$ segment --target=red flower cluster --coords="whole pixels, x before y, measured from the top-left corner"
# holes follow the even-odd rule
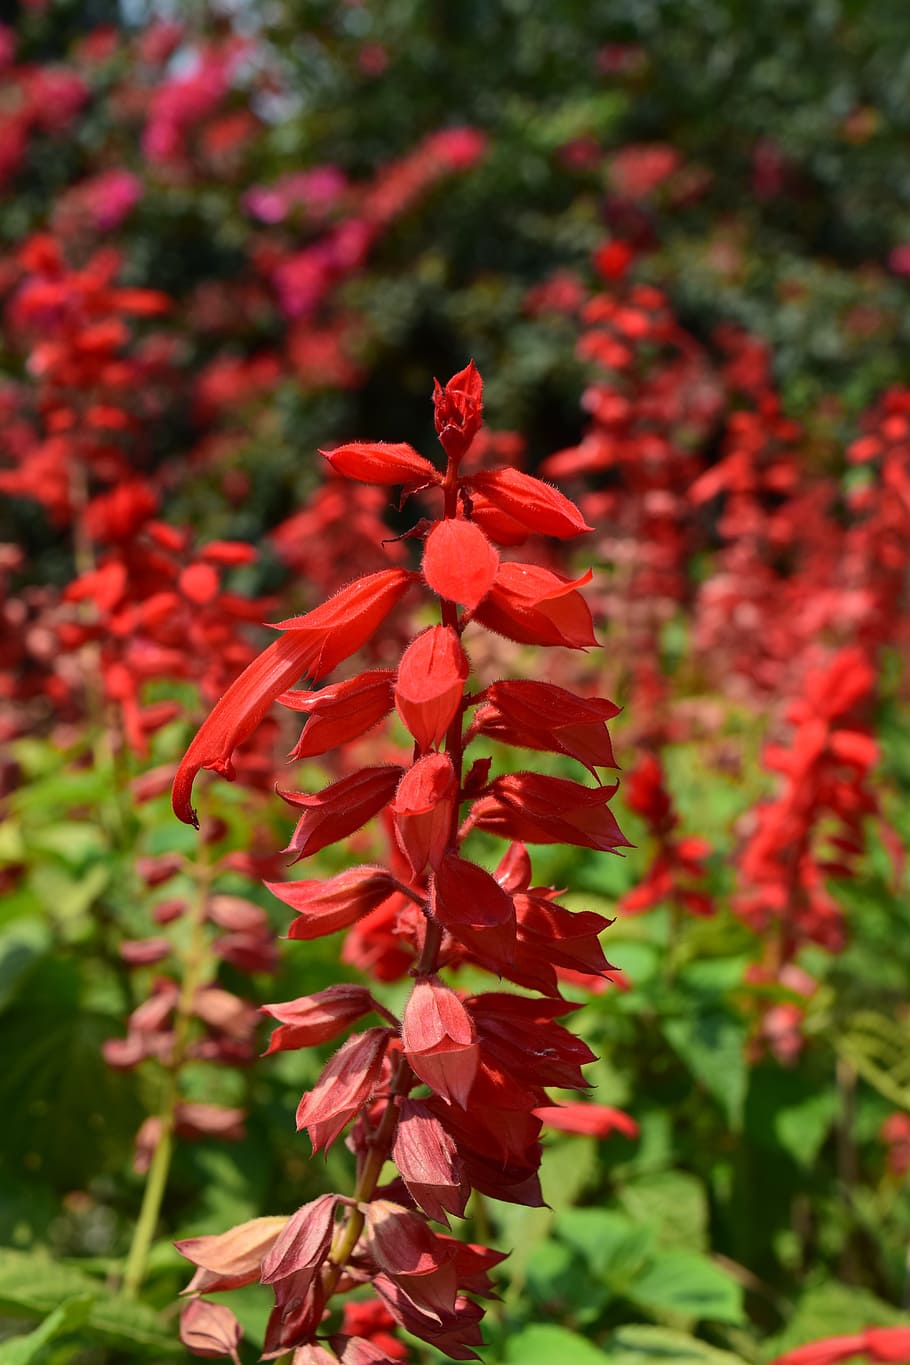
[[[839,905],[825,888],[827,879],[849,877],[865,846],[864,821],[879,808],[866,779],[878,756],[877,745],[858,715],[873,691],[875,676],[860,649],[843,650],[825,667],[807,672],[803,697],[789,707],[788,718],[795,729],[790,744],[766,747],[765,765],[783,776],[779,798],[759,807],[752,815],[753,827],[739,860],[741,887],[734,903],[737,912],[759,933],[777,924],[777,939],[770,951],[777,970],[792,961],[805,943],[816,943],[835,953],[844,945],[845,929]]]
[[[436,491],[442,513],[425,534],[420,573],[391,566],[360,578],[302,617],[280,623],[281,636],[229,687],[188,749],[174,783],[174,807],[181,819],[192,820],[191,787],[200,767],[231,775],[234,750],[251,734],[275,699],[308,717],[295,754],[312,757],[349,743],[394,710],[415,741],[411,762],[359,768],[317,792],[280,792],[299,815],[288,849],[300,860],[346,837],[382,813],[399,850],[391,866],[359,865],[328,878],[270,885],[296,913],[290,937],[314,939],[394,907],[391,930],[415,980],[400,1020],[364,987],[343,984],[264,1011],[278,1022],[270,1052],[328,1042],[371,1013],[379,1022],[347,1039],[300,1102],[296,1123],[309,1132],[314,1151],[327,1148],[346,1130],[358,1165],[354,1197],[323,1195],[285,1220],[256,1220],[225,1234],[183,1242],[180,1249],[198,1268],[189,1289],[197,1293],[261,1280],[274,1288],[275,1306],[266,1335],[266,1359],[295,1348],[314,1360],[334,1359],[316,1340],[331,1296],[370,1282],[394,1321],[455,1359],[474,1358],[482,1310],[472,1296],[490,1293],[489,1272],[502,1256],[459,1241],[429,1226],[462,1214],[471,1189],[512,1202],[539,1205],[540,1130],[545,1120],[572,1131],[635,1131],[627,1116],[594,1106],[553,1107],[545,1087],[584,1088],[581,1066],[594,1054],[556,1020],[576,1008],[558,994],[558,968],[602,976],[610,970],[597,937],[609,922],[593,912],[569,912],[551,889],[534,885],[525,841],[615,850],[626,843],[608,806],[616,785],[600,786],[597,769],[615,766],[605,724],[617,711],[605,698],[582,697],[545,682],[500,681],[467,694],[470,665],[462,637],[474,623],[522,643],[583,648],[595,644],[591,615],[576,581],[537,565],[504,562],[498,549],[513,528],[565,538],[588,529],[578,509],[555,489],[510,467],[463,475],[459,467],[481,424],[482,384],[473,363],[434,393],[436,428],[448,461],[444,474],[407,444],[352,443],[324,453],[337,474],[365,482]],[[367,643],[407,592],[423,584],[441,601],[441,620],[412,639],[395,670],[373,669],[312,691],[286,691],[303,674],[317,682]],[[595,775],[596,786],[528,771],[491,777],[489,758],[465,768],[465,747],[478,733],[529,749],[573,757]],[[540,999],[493,992],[467,996],[442,980],[440,971],[468,961],[539,994]],[[464,854],[472,830],[500,836],[509,847],[494,873]],[[344,1331],[328,1343],[343,1362],[389,1357],[364,1354]],[[184,1321],[184,1341],[200,1351],[198,1303]],[[379,1191],[380,1170],[391,1156],[401,1179]],[[234,1328],[220,1324],[223,1355],[235,1349]]]

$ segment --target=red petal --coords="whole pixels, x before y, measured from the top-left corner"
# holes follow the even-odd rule
[[[302,1097],[297,1112],[297,1129],[308,1127],[314,1153],[331,1144],[349,1121],[371,1098],[380,1080],[383,1060],[390,1035],[387,1029],[375,1028],[351,1038],[335,1053],[323,1070],[314,1088]]]
[[[336,1203],[336,1195],[325,1194],[298,1209],[288,1220],[284,1229],[262,1262],[261,1283],[270,1283],[304,1270],[317,1269],[323,1261],[331,1243]]]
[[[278,790],[278,794],[290,804],[305,809],[286,850],[294,853],[297,859],[307,857],[354,832],[374,816],[392,799],[401,777],[401,768],[393,765],[362,769],[339,780],[314,795]]]
[[[510,467],[495,470],[478,472],[470,480],[471,487],[483,493],[490,502],[533,532],[563,538],[570,538],[593,529],[586,522],[579,509],[557,489],[532,476]]]
[[[349,1025],[373,1010],[374,1003],[370,993],[365,987],[341,982],[309,996],[302,997],[290,1002],[260,1006],[261,1011],[278,1021],[281,1026],[273,1032],[266,1055],[285,1050],[294,1050],[315,1045],[333,1039]]]
[[[582,649],[596,644],[590,610],[577,588],[591,581],[591,570],[576,580],[569,580],[541,566],[525,564],[505,563],[500,565],[495,581],[486,598],[475,612],[475,619],[488,628],[519,643],[562,646]]]
[[[291,755],[295,759],[317,756],[361,736],[381,720],[392,709],[395,674],[390,670],[374,670],[314,692],[296,691],[283,693],[277,700],[290,709],[311,715]]]
[[[313,939],[353,925],[360,917],[379,907],[396,890],[393,878],[384,868],[366,865],[347,870],[331,878],[322,880],[303,880],[284,883],[265,882],[267,889],[302,916],[290,926],[289,937],[295,939]]]
[[[426,540],[422,565],[423,575],[431,589],[445,599],[460,603],[469,609],[476,608],[489,591],[495,579],[499,560],[498,554],[479,527],[470,522],[460,519],[449,518],[435,524]]]
[[[435,915],[446,928],[450,928],[457,935],[459,925],[486,927],[501,925],[514,918],[514,910],[511,898],[491,874],[478,865],[448,852],[443,858],[434,878],[432,907]]]
[[[201,1299],[192,1299],[182,1311],[180,1326],[180,1340],[193,1354],[207,1358],[228,1357],[235,1362],[239,1361],[237,1350],[242,1334],[242,1330],[234,1314],[226,1305],[211,1303]]]
[[[389,485],[412,483],[441,482],[441,476],[434,466],[407,443],[355,443],[346,444],[329,451],[319,451],[339,474],[365,482]]]

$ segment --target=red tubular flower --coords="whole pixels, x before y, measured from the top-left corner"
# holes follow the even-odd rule
[[[401,569],[387,569],[359,580],[307,615],[280,623],[278,628],[286,631],[235,680],[204,722],[182,760],[173,785],[173,804],[176,815],[187,823],[198,823],[190,803],[193,781],[200,768],[212,769],[232,779],[232,752],[257,728],[273,701],[304,673],[317,677],[328,672],[365,643],[415,579],[413,574]]]

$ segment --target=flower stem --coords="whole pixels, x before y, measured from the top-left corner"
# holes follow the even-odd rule
[[[201,980],[206,958],[205,919],[213,871],[203,841],[198,861],[194,866],[196,893],[191,911],[190,941],[186,955],[180,994],[176,1007],[173,1050],[168,1064],[158,1116],[160,1125],[158,1137],[147,1175],[140,1209],[124,1268],[121,1292],[125,1298],[136,1298],[145,1277],[150,1250],[157,1226],[170,1172],[180,1091],[180,1072],[186,1059],[191,1027],[193,1001]]]

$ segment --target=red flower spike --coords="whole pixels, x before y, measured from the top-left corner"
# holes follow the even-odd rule
[[[333,1039],[346,1027],[374,1009],[375,1003],[369,991],[364,987],[347,983],[339,983],[309,996],[302,997],[290,1002],[260,1006],[261,1011],[277,1021],[281,1026],[273,1032],[266,1055],[285,1050],[296,1050]]]
[[[467,481],[472,489],[482,493],[490,503],[533,533],[563,538],[570,538],[595,529],[588,525],[579,509],[557,489],[539,479],[510,467],[479,471]]]
[[[260,1282],[268,1283],[307,1271],[315,1275],[327,1255],[332,1239],[337,1198],[331,1194],[325,1194],[298,1209],[288,1220],[282,1232],[262,1262]]]
[[[265,882],[266,889],[294,910],[301,913],[301,917],[292,923],[288,932],[288,938],[311,940],[350,926],[360,918],[385,902],[396,891],[396,884],[392,876],[383,867],[365,865],[347,870],[331,878],[322,880],[303,880],[286,883]]]
[[[393,765],[362,769],[330,785],[315,795],[278,790],[278,794],[289,804],[303,809],[305,813],[299,821],[286,850],[295,854],[295,861],[307,857],[353,833],[374,816],[392,799],[401,776],[401,769]]]
[[[477,733],[483,733],[510,745],[565,754],[578,760],[596,777],[596,767],[617,767],[605,723],[619,713],[620,707],[604,698],[581,698],[563,688],[551,684],[527,680],[495,682],[484,693],[483,705],[476,712],[474,725]]]
[[[398,787],[392,807],[397,838],[416,876],[420,875],[428,863],[433,867],[437,867],[451,838],[453,817],[458,794],[457,783],[451,759],[446,754],[430,753],[419,760],[406,771]]]
[[[258,1280],[263,1258],[279,1236],[287,1221],[286,1217],[262,1217],[245,1222],[221,1234],[184,1239],[174,1243],[178,1252],[198,1268],[185,1293],[198,1292],[215,1292],[252,1283]]]
[[[471,818],[475,827],[501,836],[533,843],[568,843],[605,852],[631,846],[624,836],[607,804],[617,790],[618,785],[589,788],[569,780],[528,772],[497,777],[490,785],[487,794],[473,804]]]
[[[438,380],[434,380],[434,421],[439,440],[448,457],[457,464],[467,451],[480,427],[482,418],[482,379],[472,359],[467,366],[451,378],[443,389]]]
[[[407,443],[365,443],[356,442],[343,445],[332,450],[319,450],[335,471],[343,476],[364,482],[386,485],[439,483],[442,477],[433,465]]]
[[[191,803],[192,784],[199,769],[214,769],[231,780],[234,774],[231,760],[234,750],[256,730],[273,701],[303,674],[322,676],[362,646],[372,635],[417,576],[403,569],[389,569],[361,578],[306,615],[281,623],[280,628],[287,631],[245,669],[219,700],[195,736],[181,762],[174,781],[172,799],[175,813],[183,822],[198,824]]]
[[[405,1098],[401,1103],[392,1157],[414,1201],[430,1218],[447,1223],[447,1214],[463,1216],[470,1190],[462,1174],[455,1144],[440,1122],[422,1102]]]
[[[573,581],[540,566],[514,563],[502,563],[487,597],[474,612],[474,619],[494,632],[519,643],[538,645],[558,645],[570,648],[583,649],[596,644],[590,610],[577,588],[591,581],[591,570]]]
[[[422,563],[423,576],[431,589],[444,599],[461,604],[470,610],[475,609],[488,593],[496,578],[499,561],[498,553],[478,526],[467,520],[450,518],[436,523],[426,539]]]
[[[374,1028],[349,1039],[334,1055],[323,1070],[314,1088],[303,1096],[298,1107],[296,1118],[298,1131],[304,1127],[308,1129],[314,1153],[331,1145],[351,1118],[372,1098],[381,1076],[383,1059],[391,1035],[388,1029]]]
[[[401,718],[422,751],[439,744],[444,737],[461,704],[465,681],[469,672],[469,664],[455,632],[448,626],[432,627],[418,635],[405,651],[400,662],[394,693],[395,705]]]
[[[237,1349],[242,1336],[242,1330],[234,1314],[226,1305],[207,1302],[201,1299],[192,1299],[182,1311],[180,1325],[180,1338],[185,1347],[195,1355],[206,1358],[230,1358],[236,1365],[240,1365]]]
[[[393,707],[395,675],[392,670],[373,670],[317,691],[287,691],[277,698],[279,703],[297,712],[308,713],[310,717],[297,744],[289,756],[294,760],[317,756],[339,747],[364,734],[386,716]]]
[[[402,1041],[408,1062],[417,1076],[445,1100],[465,1107],[477,1072],[478,1050],[472,1022],[459,997],[435,976],[417,980],[408,1001],[402,1023]]]

